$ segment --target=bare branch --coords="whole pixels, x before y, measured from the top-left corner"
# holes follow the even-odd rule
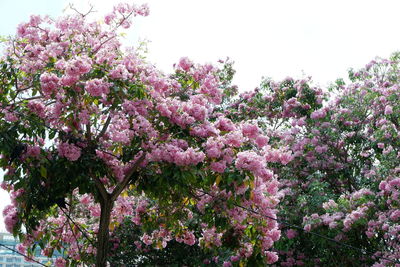
[[[132,12],[127,15],[126,17],[124,16],[123,15],[123,19],[113,28],[111,32],[115,32],[125,21],[131,17],[134,12],[133,10]],[[103,45],[113,39],[117,36],[115,33],[114,35],[110,37],[101,43],[98,47],[93,53],[94,54],[95,54],[101,49]]]
[[[44,97],[42,96],[34,96],[36,97],[32,97],[20,100],[20,101],[14,103],[12,104],[17,105],[23,102],[23,101],[27,101],[31,100],[40,99]]]
[[[93,11],[93,7],[90,3],[90,8],[88,12],[84,14],[78,11],[73,5],[74,4],[69,4],[70,9],[74,11],[78,14],[82,16],[83,18],[90,14],[91,13],[95,12],[97,11]]]

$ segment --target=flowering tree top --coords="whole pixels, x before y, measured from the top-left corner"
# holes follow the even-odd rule
[[[130,28],[132,16],[148,16],[148,7],[120,4],[104,18],[105,24],[88,21],[85,14],[76,14],[55,19],[33,15],[29,22],[20,24],[15,38],[9,40],[6,53],[1,61],[0,130],[1,167],[7,170],[3,187],[12,192],[13,204],[5,210],[7,230],[23,237],[25,247],[31,246],[36,238],[43,249],[56,249],[72,242],[65,216],[59,212],[73,213],[77,200],[90,206],[94,219],[90,225],[90,233],[96,244],[81,234],[74,241],[76,245],[68,247],[68,258],[59,260],[60,264],[81,262],[82,258],[91,262],[96,254],[96,266],[105,266],[109,236],[113,228],[110,224],[120,223],[128,217],[144,229],[157,229],[156,234],[146,233],[141,240],[147,245],[164,246],[172,239],[192,245],[199,244],[205,248],[220,247],[229,249],[229,255],[234,261],[275,263],[277,255],[269,250],[280,235],[277,224],[275,207],[279,202],[277,177],[268,167],[268,138],[253,121],[228,119],[224,114],[225,103],[236,94],[236,88],[230,85],[233,72],[230,62],[221,62],[221,67],[194,64],[187,58],[181,58],[172,74],[166,75],[144,60],[135,49],[122,49],[116,30],[121,27]],[[274,160],[286,165],[291,159],[290,154],[282,148]],[[241,209],[237,205],[257,211],[256,213]],[[62,227],[62,231],[51,231],[52,227]],[[122,205],[130,208],[114,210]],[[84,258],[81,247],[87,250]],[[21,226],[27,230],[22,236]]]

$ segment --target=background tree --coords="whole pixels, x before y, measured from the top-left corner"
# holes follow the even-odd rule
[[[250,117],[258,121],[259,126],[266,129],[270,138],[266,155],[267,159],[272,165],[283,153],[274,154],[286,146],[293,154],[293,159],[283,168],[278,165],[272,170],[279,175],[285,197],[279,205],[279,217],[290,224],[281,224],[280,228],[285,234],[275,246],[280,255],[279,265],[284,266],[306,265],[313,266],[319,264],[323,266],[355,265],[360,266],[394,266],[399,257],[400,210],[399,205],[399,94],[399,53],[394,53],[390,59],[377,59],[372,61],[359,71],[349,70],[349,84],[340,79],[327,90],[312,85],[310,79],[295,80],[289,77],[278,83],[267,78],[256,91],[242,94],[229,108],[229,118],[239,120]],[[306,233],[314,231],[340,243],[340,244]],[[304,232],[289,225],[304,226]],[[339,244],[351,245],[345,247]]]

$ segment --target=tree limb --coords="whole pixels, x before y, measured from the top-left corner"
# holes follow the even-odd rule
[[[94,180],[96,187],[100,194],[103,200],[107,200],[107,197],[108,199],[110,195],[107,191],[104,185],[96,176],[92,175],[91,175],[93,180]]]
[[[103,127],[101,131],[97,137],[96,140],[97,141],[104,135],[107,130],[108,127],[111,121],[111,114],[110,114],[107,119],[104,126]]]
[[[122,182],[118,183],[117,185],[111,194],[111,200],[113,201],[117,200],[116,199],[126,187],[130,181],[132,177],[132,175],[136,172],[138,167],[143,161],[145,157],[145,153],[142,153],[142,154],[136,161],[125,176]]]

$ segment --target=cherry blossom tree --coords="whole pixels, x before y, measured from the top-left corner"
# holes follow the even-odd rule
[[[270,168],[266,146],[270,137],[250,118],[236,119],[225,116],[224,111],[238,89],[230,84],[233,72],[230,62],[220,62],[219,66],[195,64],[187,58],[180,59],[172,74],[165,74],[150,63],[134,48],[122,48],[118,30],[130,28],[134,16],[147,16],[149,12],[146,6],[119,4],[104,19],[104,23],[90,21],[87,14],[78,13],[54,19],[44,16],[32,16],[28,22],[19,25],[15,37],[7,41],[5,53],[1,59],[0,93],[0,165],[6,172],[2,187],[10,192],[12,204],[3,211],[7,230],[21,238],[20,252],[32,257],[36,248],[40,248],[44,255],[51,256],[56,249],[64,254],[55,261],[55,266],[70,266],[87,265],[106,266],[111,252],[119,246],[114,232],[122,223],[131,222],[132,226],[140,229],[140,239],[131,241],[144,253],[151,248],[163,249],[171,242],[202,247],[216,264],[271,264],[278,260],[277,252],[270,250],[280,237],[276,216],[278,203],[283,196],[278,190],[278,177]],[[292,158],[283,148],[274,164],[287,164]]]

